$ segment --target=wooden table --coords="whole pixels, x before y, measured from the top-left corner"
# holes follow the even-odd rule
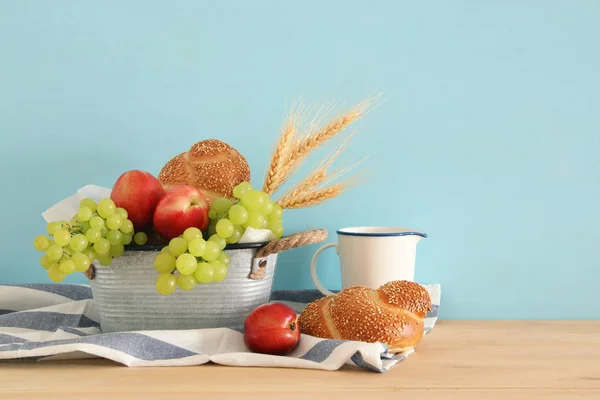
[[[420,399],[499,399],[506,400],[600,399],[600,321],[559,322],[503,321],[441,321],[418,347],[416,353],[384,374],[369,372],[350,367],[335,371],[226,367],[211,365],[170,368],[128,368],[103,360],[37,362],[23,361],[0,361],[0,399],[164,399],[242,399],[337,399],[359,398],[368,400],[413,398]]]

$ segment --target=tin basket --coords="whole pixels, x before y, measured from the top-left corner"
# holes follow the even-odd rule
[[[226,278],[219,283],[200,284],[190,291],[178,290],[168,296],[162,296],[156,291],[155,284],[157,273],[154,268],[153,260],[162,247],[153,246],[130,247],[108,267],[92,265],[86,274],[90,281],[94,305],[99,315],[102,332],[115,332],[149,330],[174,330],[227,327],[237,329],[242,327],[245,319],[252,310],[270,300],[278,256],[280,252],[293,248],[324,241],[327,237],[327,231],[321,229],[292,235],[267,243],[252,243],[229,245],[224,249],[231,259]]]

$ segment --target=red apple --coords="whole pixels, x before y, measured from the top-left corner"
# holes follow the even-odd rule
[[[188,227],[195,227],[203,231],[207,229],[209,221],[208,213],[210,206],[208,201],[199,189],[189,185],[181,185],[168,190],[160,200],[155,209],[153,220],[154,229],[159,235],[168,240],[181,235]]]
[[[158,202],[164,193],[164,189],[158,180],[148,172],[139,170],[133,170],[123,173],[117,180],[112,189],[110,197],[117,207],[122,207],[127,211],[128,217],[132,222],[136,231],[141,231],[148,227],[152,220],[155,208]]]
[[[296,312],[287,305],[280,303],[270,303],[260,306],[250,313],[246,319],[244,325],[244,341],[246,345],[252,352],[277,355],[284,355],[290,352],[296,348],[300,339],[300,328],[298,324]]]

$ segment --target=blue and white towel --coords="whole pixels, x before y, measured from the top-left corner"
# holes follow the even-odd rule
[[[56,360],[60,359],[105,358],[127,366],[184,366],[204,364],[210,362],[223,365],[302,368],[328,370],[336,370],[347,364],[378,372],[384,372],[411,354],[414,350],[392,356],[384,344],[322,339],[302,334],[299,346],[288,356],[276,356],[252,353],[244,345],[242,332],[226,328],[212,329],[126,332],[122,333],[102,333],[89,286],[66,284],[32,284],[28,285],[0,285],[0,359]],[[289,304],[298,312],[309,302],[321,296],[316,290],[298,291],[275,291],[271,300]],[[431,294],[433,306],[425,321],[426,333],[433,328],[437,319],[440,301],[440,285],[424,285]]]

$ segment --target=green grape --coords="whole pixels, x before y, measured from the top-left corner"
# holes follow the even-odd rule
[[[218,213],[227,213],[231,207],[232,207],[233,203],[230,199],[222,197],[221,198],[217,198],[211,202],[211,208],[215,210]]]
[[[265,197],[263,196],[263,192],[256,190],[250,190],[244,193],[240,200],[241,205],[242,205],[249,211],[258,211],[263,206],[265,201]]]
[[[102,238],[101,231],[98,229],[94,228],[90,228],[86,233],[85,235],[87,239],[90,243],[95,243]]]
[[[241,225],[247,221],[248,217],[248,211],[242,205],[236,204],[231,207],[228,215],[231,222],[235,225]]]
[[[230,237],[226,239],[228,244],[233,244],[238,243],[241,238],[242,238],[244,231],[241,227],[236,225],[234,228],[234,232]]]
[[[61,229],[63,225],[62,222],[63,221],[54,221],[56,222],[51,222],[47,224],[47,230],[48,234],[52,236],[57,230]]]
[[[268,221],[266,217],[258,212],[250,211],[248,217],[247,225],[253,228],[257,229],[261,229],[266,227],[268,223]]]
[[[225,218],[218,221],[216,227],[216,231],[219,236],[225,239],[233,234],[234,230],[234,225],[229,219]]]
[[[47,253],[47,254],[50,259],[50,260],[57,261],[62,257],[63,253],[63,249],[60,245],[53,244],[48,248]]]
[[[176,288],[177,284],[176,283],[176,277],[169,273],[163,273],[158,276],[155,285],[158,292],[162,295],[166,296],[172,294]]]
[[[66,260],[62,262],[61,262],[59,267],[61,271],[65,273],[66,274],[72,274],[76,269],[75,263],[71,260]]]
[[[169,245],[170,252],[176,257],[186,252],[188,245],[187,241],[185,239],[178,237],[177,237],[170,240]]]
[[[138,232],[134,235],[133,239],[136,244],[141,246],[142,245],[146,244],[148,237],[147,239],[147,234],[144,232]]]
[[[247,191],[252,190],[252,185],[248,182],[243,182],[235,186],[233,190],[233,194],[236,198],[240,199]]]
[[[168,245],[166,246],[161,249],[160,254],[171,254]]]
[[[213,278],[214,272],[212,265],[206,262],[199,262],[194,273],[195,279],[200,283],[207,283],[212,282]]]
[[[217,214],[218,215],[216,211],[212,209],[210,209],[208,213],[208,215],[209,219],[213,220],[217,218]]]
[[[43,254],[40,259],[40,264],[43,268],[47,269],[56,261],[51,260],[48,256],[47,254]]]
[[[91,245],[83,251],[82,254],[86,255],[90,261],[91,262],[92,262],[97,259],[97,255],[92,246]]]
[[[207,232],[208,236],[212,236],[211,235],[216,233],[216,223],[219,222],[215,219],[210,219],[207,229]]]
[[[112,257],[108,254],[104,255],[103,255],[98,258],[98,262],[103,266],[110,266],[112,262]]]
[[[199,228],[194,227],[190,227],[185,230],[183,234],[183,238],[188,242],[192,241],[194,239],[198,238],[202,238],[202,233]]]
[[[119,207],[115,209],[115,215],[120,215],[124,221],[125,220],[128,219],[128,213],[126,209]]]
[[[212,241],[207,241],[206,243],[206,247],[203,255],[202,258],[207,261],[211,261],[217,259],[218,256],[221,250],[220,251],[219,245]]]
[[[125,219],[122,224],[120,228],[120,231],[125,234],[128,234],[133,232],[134,231],[134,227],[132,221],[128,219]]]
[[[76,252],[80,252],[86,249],[88,245],[88,240],[85,235],[81,234],[75,234],[70,240],[70,247]]]
[[[227,268],[225,264],[218,260],[214,260],[209,263],[212,266],[213,270],[213,282],[219,282],[226,278],[227,272]]]
[[[268,228],[278,239],[282,237],[284,231],[283,226],[281,222],[269,222]]]
[[[81,225],[81,229],[83,233],[88,232],[86,231],[90,229],[90,223],[86,221],[87,222],[82,222]]]
[[[267,199],[263,205],[260,209],[260,211],[263,215],[268,216],[272,211],[273,213],[274,207],[273,202],[268,198]]]
[[[109,231],[107,227],[105,225],[102,229],[101,227],[100,233],[101,231],[101,237],[106,237],[106,235],[108,232]]]
[[[66,274],[62,271],[61,270],[59,265],[58,264],[54,264],[49,267],[48,272],[48,276],[52,281],[56,282],[60,282],[64,280],[66,276]]]
[[[34,241],[33,245],[36,250],[43,252],[43,251],[47,251],[51,244],[51,241],[47,236],[43,235],[38,235],[34,240]]]
[[[115,246],[121,244],[122,244],[122,239],[123,234],[120,231],[116,230],[112,230],[107,233],[106,238],[109,242],[111,245]]]
[[[272,218],[276,218],[280,220],[282,219],[283,212],[283,208],[278,204],[274,203],[272,212],[269,214],[269,218],[274,217]]]
[[[193,273],[197,267],[197,262],[196,258],[192,255],[188,253],[183,253],[177,257],[176,263],[176,267],[180,274],[185,275],[189,275]]]
[[[79,220],[83,222],[88,221],[92,218],[93,214],[92,210],[89,207],[85,206],[79,209],[77,213],[77,217]]]
[[[80,208],[84,207],[88,207],[93,212],[91,213],[95,213],[97,209],[97,205],[96,203],[93,199],[89,198],[85,198],[81,200],[79,206]]]
[[[153,264],[156,270],[161,273],[171,272],[176,266],[176,258],[169,253],[162,253],[155,257]],[[167,249],[168,251],[168,247],[164,247]]]
[[[109,252],[110,255],[115,258],[120,256],[123,255],[124,251],[124,245],[120,243],[116,245],[111,245]]]
[[[226,252],[222,251],[219,255],[217,259],[219,261],[225,265],[226,267],[230,265],[230,258]]]
[[[222,250],[226,247],[227,243],[226,239],[223,238],[216,234],[213,234],[209,239],[209,241],[215,242],[218,246],[220,250]]]
[[[122,238],[122,243],[125,245],[129,245],[132,241],[132,235],[125,233],[123,233]]]
[[[71,237],[69,232],[64,229],[60,229],[54,232],[54,242],[58,245],[64,247],[68,245],[70,241]]]
[[[81,223],[76,213],[71,219],[69,223],[70,223],[71,227],[81,226],[82,221]]]
[[[110,248],[110,243],[107,239],[103,238],[101,238],[94,243],[94,250],[98,256],[98,258],[108,255]]]
[[[195,275],[179,275],[176,279],[177,285],[179,288],[185,291],[194,289],[197,284],[196,280],[194,276]]]
[[[116,230],[120,229],[123,223],[124,219],[119,215],[116,215],[116,214],[109,217],[106,222],[106,227],[111,230]]]
[[[99,201],[97,205],[97,211],[100,217],[107,219],[115,213],[116,207],[114,203],[111,199],[107,198],[104,198]]]
[[[74,253],[71,259],[74,263],[76,271],[80,272],[84,272],[87,271],[91,264],[91,262],[89,258],[84,254],[79,252],[75,252],[77,253]]]
[[[206,242],[204,239],[200,238],[195,238],[188,243],[188,250],[190,254],[196,257],[201,257],[203,254],[205,250],[206,246]]]
[[[95,216],[90,219],[90,226],[92,229],[96,229],[99,231],[103,228],[105,224],[104,219],[98,216]]]

